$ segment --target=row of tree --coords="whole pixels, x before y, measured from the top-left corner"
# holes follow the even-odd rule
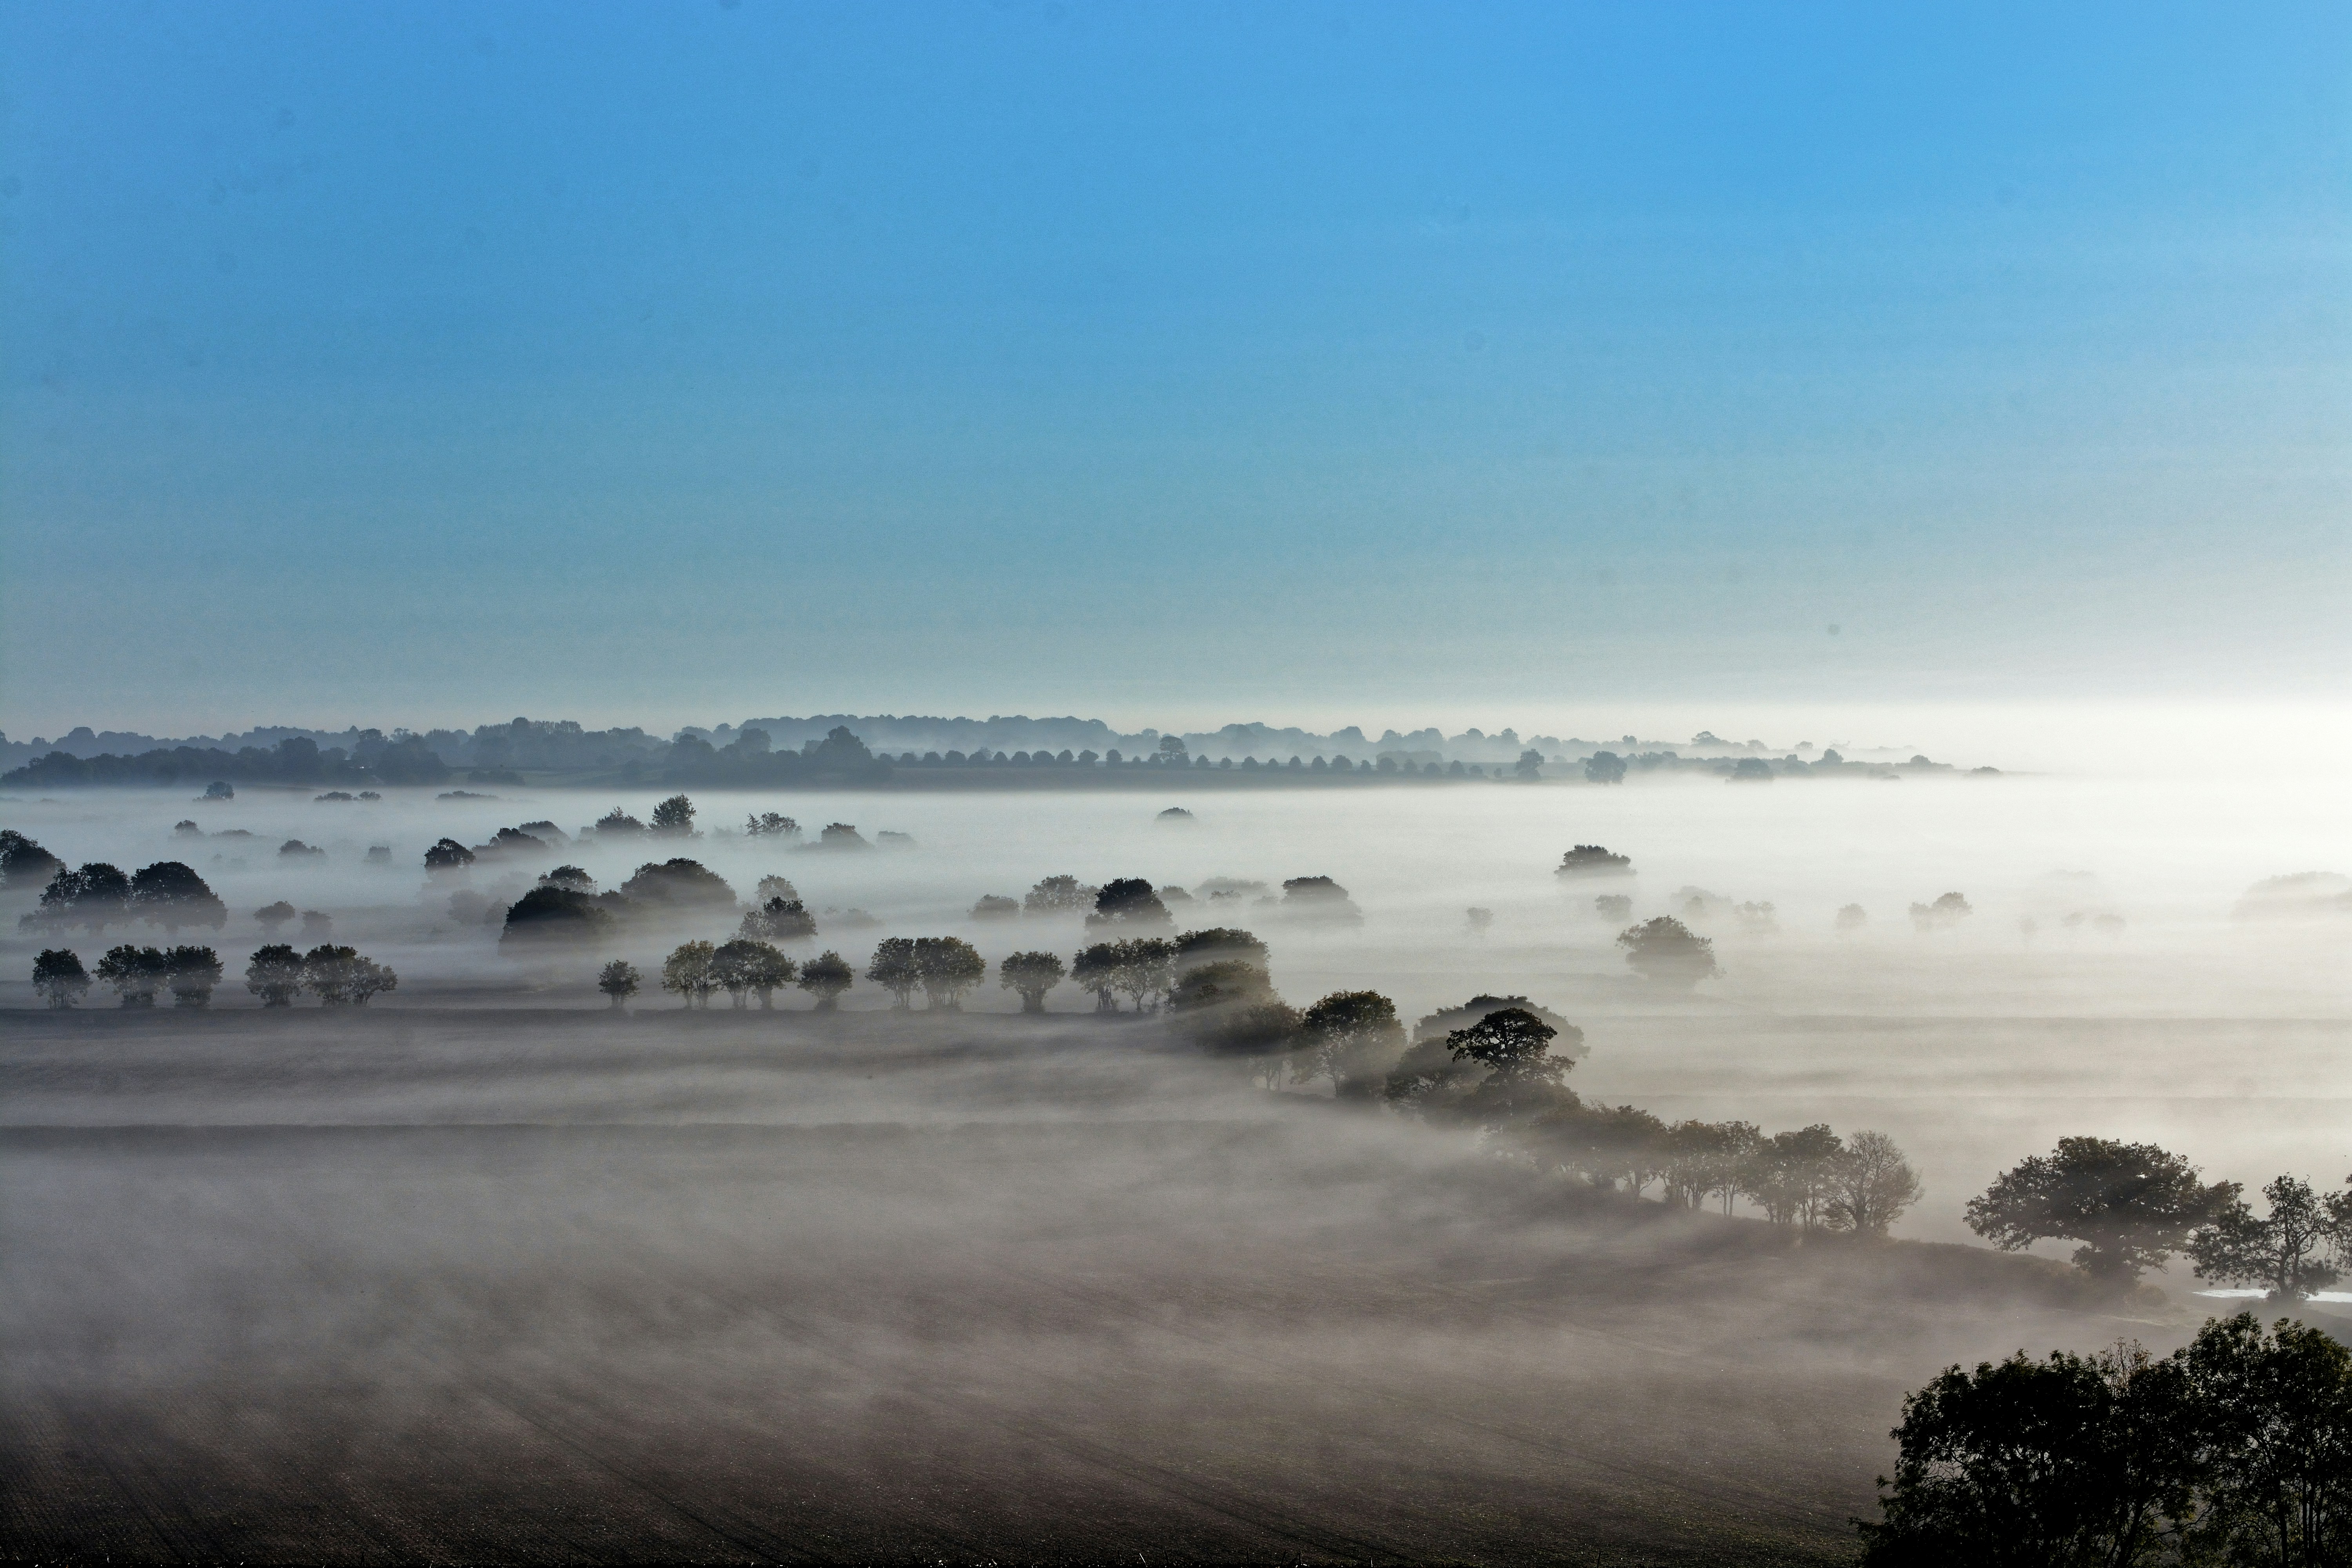
[[[267,1007],[289,1006],[306,993],[326,1005],[363,1005],[374,995],[396,989],[399,978],[391,968],[362,955],[352,947],[322,943],[303,953],[289,944],[267,944],[253,952],[245,972],[247,989]],[[207,1007],[225,973],[222,960],[211,947],[180,946],[165,949],[123,944],[109,950],[97,963],[94,978],[113,987],[123,1007],[152,1007],[160,991],[170,990],[178,1006]],[[32,976],[35,988],[50,1008],[75,1007],[91,988],[93,975],[71,950],[45,950],[37,956]]]
[[[2268,1330],[2250,1313],[2209,1321],[2189,1346],[2159,1358],[2135,1342],[2087,1357],[2063,1352],[1948,1369],[1905,1400],[1894,1479],[1881,1478],[1881,1519],[1859,1524],[1872,1568],[1912,1568],[1916,1565],[2215,1563],[2329,1568],[2352,1562],[2352,1350],[2317,1329],[2282,1318]]]

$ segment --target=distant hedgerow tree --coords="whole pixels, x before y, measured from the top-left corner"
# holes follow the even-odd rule
[[[673,837],[692,837],[696,809],[688,796],[680,794],[664,799],[656,805],[651,816],[650,830],[656,834]]]
[[[1102,942],[1086,947],[1075,956],[1070,973],[1073,982],[1096,994],[1097,1012],[1117,1011],[1117,943]]]
[[[738,932],[743,937],[770,942],[784,942],[812,939],[818,934],[815,920],[797,899],[779,896],[768,898],[761,908],[746,911]]]
[[[164,978],[164,957],[157,948],[122,944],[107,951],[96,967],[96,976],[115,987],[122,1007],[151,1007]]]
[[[57,872],[65,868],[58,858],[30,838],[15,829],[0,829],[0,888],[45,886]]]
[[[715,946],[705,940],[682,943],[671,952],[664,963],[660,983],[663,989],[680,995],[687,1008],[707,1008],[711,994],[719,986],[719,978],[715,971]]]
[[[32,984],[47,1006],[60,1010],[73,1007],[89,989],[90,980],[78,954],[68,950],[43,950],[37,957],[32,974]]]
[[[209,946],[181,945],[170,948],[164,954],[164,981],[179,1007],[205,1008],[225,971],[218,954]]]
[[[294,918],[298,912],[294,905],[283,900],[278,900],[256,910],[254,918],[263,928],[266,933],[274,936],[284,924]]]
[[[1150,882],[1140,878],[1116,879],[1105,884],[1096,898],[1094,911],[1087,917],[1088,928],[1126,927],[1164,928],[1172,925],[1172,920]]]
[[[1077,913],[1092,907],[1101,889],[1082,885],[1073,875],[1055,875],[1040,879],[1024,899],[1024,912],[1032,914]]]
[[[918,976],[932,1010],[960,1011],[963,995],[987,977],[986,961],[971,943],[956,937],[916,938],[913,957]]]
[[[1327,1077],[1331,1082],[1335,1098],[1363,1099],[1376,1095],[1385,1073],[1402,1051],[1406,1037],[1391,1000],[1373,991],[1358,991],[1329,994],[1307,1009],[1300,1021],[1301,1047],[1293,1058],[1293,1076],[1301,1082]]]
[[[1589,782],[1602,784],[1621,784],[1628,769],[1624,759],[1613,752],[1601,751],[1587,758],[1583,765],[1584,775]]]
[[[247,991],[260,999],[264,1008],[290,1006],[303,985],[303,960],[291,945],[273,943],[257,949],[250,958],[245,977]]]
[[[473,863],[476,858],[474,851],[456,839],[444,837],[424,852],[424,864],[427,873],[438,873],[462,869]]]
[[[877,944],[864,978],[890,993],[895,1010],[909,1010],[913,993],[921,986],[921,973],[917,962],[914,941],[905,938],[887,938]]]
[[[162,926],[168,935],[174,934],[183,926],[203,926],[216,930],[226,924],[226,906],[192,868],[173,860],[149,865],[131,877],[130,910],[151,924]]]
[[[634,965],[624,960],[615,959],[607,963],[599,973],[597,989],[608,997],[611,1005],[615,1011],[624,1009],[626,1000],[639,991],[642,982],[640,973]]]
[[[851,966],[836,952],[828,950],[802,966],[797,985],[815,997],[817,1012],[831,1012],[836,1010],[839,996],[853,987],[855,977]]]
[[[1064,980],[1066,973],[1063,960],[1053,952],[1025,952],[1010,954],[999,963],[1000,987],[1017,992],[1022,998],[1022,1010],[1026,1013],[1045,1013],[1045,996]]]

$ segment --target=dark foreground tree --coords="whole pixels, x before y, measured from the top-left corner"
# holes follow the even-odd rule
[[[609,998],[611,1006],[616,1011],[624,1009],[627,1000],[641,989],[642,976],[635,966],[624,960],[615,959],[607,963],[599,973],[596,988]]]
[[[1328,1077],[1336,1099],[1366,1100],[1376,1098],[1386,1075],[1404,1048],[1405,1036],[1391,1000],[1376,992],[1358,991],[1328,994],[1305,1011],[1300,1023],[1301,1047],[1292,1060],[1293,1075],[1302,1082]]]
[[[2239,1186],[2230,1182],[2203,1185],[2190,1163],[2157,1146],[2082,1137],[2063,1139],[2050,1155],[2032,1157],[2004,1174],[1967,1206],[1969,1226],[2004,1250],[2020,1250],[2042,1238],[2081,1241],[2073,1261],[2093,1278],[2113,1286],[2129,1285],[2147,1268],[2160,1268],[2193,1231],[2220,1218],[2238,1198]]]
[[[245,978],[247,991],[260,999],[264,1008],[289,1007],[301,990],[303,983],[303,959],[292,946],[275,942],[256,950],[249,961]]]
[[[2352,1206],[2352,1191],[2322,1195],[2306,1181],[2283,1174],[2263,1187],[2269,1214],[2258,1217],[2242,1199],[2234,1198],[2220,1214],[2189,1236],[2186,1249],[2198,1277],[2223,1285],[2260,1285],[2274,1299],[2293,1303],[2327,1289],[2341,1278],[2341,1270],[2325,1256],[2332,1244],[2352,1258],[2352,1236],[2343,1232],[2341,1216]]]
[[[2251,1313],[2208,1322],[2186,1353],[2195,1402],[2195,1426],[2203,1438],[2202,1505],[2189,1538],[2196,1561],[2320,1568],[2352,1563],[2352,1350],[2320,1330],[2284,1318],[2267,1334]]]
[[[1020,995],[1024,1013],[1045,1013],[1045,1001],[1048,993],[1064,980],[1066,973],[1063,961],[1054,953],[1043,952],[1024,952],[1009,955],[999,963],[1000,987],[1014,991]]]
[[[157,992],[164,982],[164,954],[157,948],[123,944],[108,950],[95,968],[96,977],[114,986],[122,1007],[152,1007]]]
[[[832,1012],[836,1010],[839,996],[853,987],[855,977],[851,966],[836,952],[829,950],[801,966],[798,986],[815,997],[815,1011]]]
[[[1662,915],[1626,930],[1619,935],[1615,944],[1623,949],[1628,964],[1647,982],[1664,987],[1689,989],[1717,973],[1711,940],[1696,935],[1678,920]]]
[[[1972,1373],[1954,1365],[1905,1401],[1895,1475],[1880,1479],[1882,1520],[1860,1526],[1870,1568],[2126,1568],[2147,1561],[2168,1526],[2191,1508],[2197,1468],[2189,1380],[2179,1359],[2153,1360],[2135,1344],[2088,1358],[2060,1352],[2039,1363],[2020,1353],[2000,1363],[1980,1363]]]
[[[68,950],[43,950],[37,957],[32,973],[32,983],[47,1006],[56,1009],[67,1009],[75,1006],[90,987],[90,979],[77,953]]]
[[[1505,1006],[1437,1039],[1423,1040],[1406,1053],[1389,1075],[1381,1094],[1392,1109],[1436,1124],[1475,1126],[1497,1131],[1575,1101],[1562,1082],[1573,1063],[1551,1053],[1559,1031],[1529,1009]]]

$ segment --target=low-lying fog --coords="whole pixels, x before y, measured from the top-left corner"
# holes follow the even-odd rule
[[[451,916],[454,892],[512,898],[560,858],[614,887],[643,859],[692,855],[749,898],[761,875],[789,877],[833,947],[860,967],[882,935],[961,934],[988,955],[1082,945],[1076,919],[971,920],[972,902],[1061,873],[1178,885],[1330,875],[1364,911],[1360,927],[1317,930],[1242,899],[1176,905],[1179,928],[1239,924],[1265,937],[1286,999],[1377,988],[1409,1019],[1481,992],[1527,994],[1585,1028],[1573,1089],[1660,1113],[1891,1132],[1927,1185],[1897,1237],[1969,1242],[1960,1206],[2000,1169],[2072,1132],[2158,1141],[2250,1187],[2285,1170],[2336,1185],[2352,1167],[2352,923],[2232,921],[2249,885],[2287,872],[2352,869],[2337,799],[2256,779],[2168,782],[2011,777],[1276,792],[696,796],[702,838],[564,845],[559,857],[426,881],[423,848],[545,818],[571,835],[616,804],[644,819],[656,797],[498,788],[499,801],[332,803],[249,789],[221,805],[140,794],[5,802],[5,820],[69,862],[186,860],[228,901],[227,976],[210,1016],[120,1013],[101,988],[75,1015],[11,1012],[0,1067],[0,1228],[11,1447],[29,1458],[5,1524],[12,1541],[121,1555],[1098,1557],[1809,1560],[1844,1552],[1905,1390],[1951,1360],[2137,1335],[2176,1343],[2180,1321],[2091,1309],[2034,1267],[1975,1250],[1779,1247],[1762,1226],[1568,1200],[1452,1134],[1253,1084],[1062,987],[1049,1020],[895,1015],[862,983],[835,1018],[679,1010],[649,984],[670,943],[732,934],[731,916],[621,942],[649,980],[630,1018],[606,1016],[592,956],[502,958],[496,927]],[[365,1014],[260,1013],[240,984],[260,905],[284,899],[402,976]],[[1634,918],[1686,911],[1690,887],[1726,973],[1678,999],[1633,983],[1594,898],[1628,894]],[[828,853],[720,834],[755,809],[912,836],[911,846]],[[32,952],[60,939],[91,963],[110,942],[16,933],[12,894],[2,1004],[29,1010]],[[1631,855],[1633,881],[1562,881],[1552,869],[1580,842]],[[1917,932],[1906,910],[1954,890],[1975,910],[1954,929]],[[281,862],[286,837],[326,847],[324,862]],[[174,838],[179,818],[252,838]],[[992,978],[968,1006],[1011,1013]],[[1769,931],[1731,906],[1770,902]]]

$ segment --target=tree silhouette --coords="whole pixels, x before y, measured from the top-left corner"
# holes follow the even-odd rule
[[[1142,879],[1116,879],[1105,884],[1095,900],[1095,910],[1087,917],[1087,928],[1126,927],[1165,928],[1172,925],[1172,920],[1150,882]]]
[[[1302,1047],[1293,1058],[1293,1075],[1301,1082],[1328,1077],[1336,1099],[1370,1099],[1378,1092],[1381,1083],[1405,1045],[1404,1031],[1391,999],[1373,991],[1330,993],[1305,1011],[1300,1025]]]
[[[663,989],[680,995],[686,1008],[708,1008],[709,997],[719,983],[715,967],[716,948],[706,940],[682,943],[669,954],[664,964],[660,983]]]
[[[20,926],[26,929],[63,930],[79,924],[94,935],[101,933],[107,925],[125,920],[131,889],[130,879],[111,864],[92,862],[75,870],[57,869],[41,893],[37,909],[20,919]]]
[[[612,1008],[617,1011],[624,1009],[627,999],[638,992],[642,984],[641,975],[635,966],[624,960],[615,959],[607,963],[599,973],[596,987],[608,997]]]
[[[2352,1235],[2343,1221],[2352,1211],[2352,1191],[2321,1195],[2306,1181],[2283,1174],[2263,1188],[2270,1213],[2258,1218],[2242,1199],[2235,1199],[2190,1236],[2186,1247],[2197,1277],[2227,1285],[2261,1285],[2275,1299],[2292,1302],[2305,1300],[2338,1282],[2342,1271],[2322,1256],[2332,1242],[2352,1259]]]
[[[1031,914],[1076,913],[1092,907],[1101,889],[1080,884],[1073,875],[1056,875],[1045,878],[1036,883],[1024,900],[1024,911]]]
[[[298,912],[294,905],[279,900],[255,911],[255,919],[264,929],[266,933],[274,936],[284,924],[294,918]]]
[[[1825,1217],[1832,1226],[1871,1237],[1885,1237],[1895,1221],[1920,1198],[1922,1188],[1918,1177],[1891,1137],[1882,1132],[1863,1130],[1853,1134],[1826,1173],[1827,1201]]]
[[[75,1006],[89,988],[90,980],[78,954],[68,950],[43,950],[37,957],[32,973],[32,984],[48,1007],[62,1010]]]
[[[1588,782],[1602,784],[1621,784],[1628,767],[1623,758],[1612,751],[1600,751],[1586,759],[1582,769]]]
[[[173,994],[175,1006],[199,1008],[208,1007],[212,994],[223,977],[224,966],[217,953],[208,946],[180,945],[171,948],[163,953],[164,983]]]
[[[1116,1011],[1118,958],[1116,942],[1101,942],[1089,945],[1076,955],[1069,973],[1073,982],[1096,994],[1097,1012]]]
[[[1578,845],[1563,854],[1561,862],[1554,875],[1563,879],[1591,879],[1621,877],[1633,874],[1633,863],[1629,856],[1613,853],[1600,845]]]
[[[251,956],[245,975],[247,989],[260,999],[264,1008],[289,1007],[301,990],[304,977],[302,957],[289,944],[275,943],[260,947]]]
[[[696,811],[692,802],[686,795],[680,794],[664,799],[656,805],[652,814],[650,830],[655,834],[672,837],[692,837]]]
[[[816,1011],[830,1012],[836,1010],[838,996],[853,987],[855,976],[851,967],[837,952],[829,950],[801,966],[798,986],[816,998]]]
[[[94,970],[97,978],[112,985],[117,990],[122,1007],[151,1007],[165,976],[163,953],[156,948],[122,944],[107,951]]]
[[[1000,987],[1019,993],[1024,1013],[1044,1013],[1045,995],[1064,980],[1066,972],[1063,961],[1054,953],[1043,952],[1025,952],[1010,954],[999,963]]]
[[[913,993],[922,985],[922,973],[917,961],[914,941],[905,938],[887,938],[877,944],[864,978],[886,990],[892,995],[894,1010],[910,1010]]]
[[[1675,918],[1661,916],[1622,931],[1615,943],[1625,951],[1626,961],[1643,979],[1654,984],[1689,989],[1718,972],[1713,954],[1712,941],[1696,935]]]
[[[2028,1158],[1969,1203],[1965,1215],[1969,1227],[2004,1250],[2020,1250],[2042,1238],[2082,1241],[2073,1261],[2093,1279],[2113,1286],[2129,1284],[2147,1268],[2158,1268],[2195,1230],[2222,1218],[2240,1194],[2236,1183],[2201,1184],[2190,1163],[2157,1146],[2081,1137],[2062,1139],[2050,1155]]]
[[[476,858],[474,851],[455,839],[444,837],[424,852],[424,864],[427,873],[439,873],[461,869],[472,864]]]
[[[630,900],[682,910],[733,909],[736,903],[735,895],[726,881],[694,859],[675,858],[662,863],[642,863],[619,890]]]
[[[65,868],[62,861],[37,843],[15,829],[0,830],[0,888],[44,886],[59,871]]]
[[[959,1011],[964,994],[986,979],[987,966],[982,955],[967,942],[956,937],[916,938],[912,960],[931,1010]]]
[[[742,937],[772,942],[785,942],[812,939],[818,934],[815,920],[797,899],[779,896],[767,899],[761,908],[745,912],[739,932]]]

